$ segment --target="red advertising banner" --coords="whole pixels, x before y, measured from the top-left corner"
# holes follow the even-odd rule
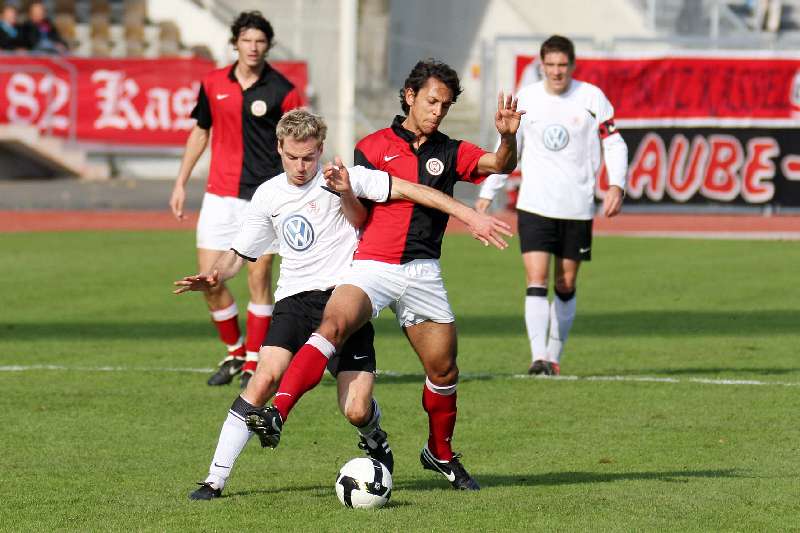
[[[755,55],[751,57],[692,57],[676,56],[645,58],[578,58],[574,77],[599,86],[615,107],[616,118],[623,121],[639,121],[651,124],[691,124],[696,126],[737,125],[743,126],[781,121],[783,126],[800,127],[800,57],[772,57]],[[517,56],[515,80],[519,81],[525,68],[534,60],[534,56]]]
[[[204,59],[93,59],[4,55],[0,64],[0,124],[34,125],[45,133],[74,138],[83,142],[140,146],[179,146],[185,143],[187,133],[195,123],[189,116],[195,104],[202,77],[216,66]],[[272,64],[305,93],[307,82],[307,68],[304,62],[286,62]]]

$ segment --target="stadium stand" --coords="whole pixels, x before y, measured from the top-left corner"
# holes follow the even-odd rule
[[[71,55],[82,57],[127,57],[190,56],[198,54],[202,57],[209,57],[209,48],[201,43],[185,46],[181,41],[181,34],[175,20],[167,20],[166,30],[160,22],[151,20],[148,16],[148,0],[44,0],[44,4],[50,14],[54,25],[69,47]],[[32,0],[20,2],[10,2],[20,8],[20,17],[24,20],[25,13]],[[0,7],[8,2],[0,1]]]

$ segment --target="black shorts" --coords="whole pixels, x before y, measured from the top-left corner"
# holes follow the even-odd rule
[[[325,306],[332,293],[332,289],[327,291],[307,291],[287,297],[277,302],[274,308],[272,321],[263,345],[284,348],[294,355],[320,325]],[[376,366],[374,343],[374,330],[371,322],[367,322],[364,326],[354,333],[334,356],[330,358],[327,367],[330,373],[335,376],[341,371],[356,371],[375,372]]]
[[[548,252],[558,257],[582,261],[591,261],[592,232],[592,220],[575,220],[551,218],[521,210],[517,210],[521,252],[540,251]]]

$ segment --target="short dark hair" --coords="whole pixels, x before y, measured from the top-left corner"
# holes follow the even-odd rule
[[[269,21],[262,15],[260,11],[249,11],[247,12],[241,12],[230,27],[231,33],[230,43],[235,45],[242,31],[249,29],[256,29],[262,31],[266,36],[268,43],[268,49],[272,47],[274,35],[274,31]]]
[[[575,64],[575,50],[573,42],[569,39],[560,35],[552,35],[542,43],[540,50],[540,57],[542,61],[544,61],[545,55],[552,52],[560,52],[566,54],[570,64]]]
[[[437,79],[446,85],[451,92],[453,97],[451,102],[455,103],[459,94],[461,94],[462,90],[458,76],[455,70],[448,65],[440,61],[431,58],[423,61],[419,61],[414,67],[406,79],[403,87],[400,91],[400,99],[403,112],[407,115],[410,108],[406,101],[405,96],[406,90],[410,89],[416,94],[427,82],[432,77]]]

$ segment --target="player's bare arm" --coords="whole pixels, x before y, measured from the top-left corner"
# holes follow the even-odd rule
[[[323,168],[323,174],[325,178],[327,187],[340,194],[341,206],[342,212],[350,223],[356,228],[361,228],[366,221],[368,215],[368,211],[362,203],[355,195],[352,190],[347,169],[343,163],[340,157],[336,156],[333,164],[327,163]]]
[[[497,174],[510,173],[517,164],[517,147],[516,134],[520,126],[521,118],[525,111],[517,110],[518,101],[510,94],[505,97],[502,91],[498,95],[498,106],[495,116],[495,124],[500,137],[500,142],[496,151],[485,154],[479,159],[477,168],[478,174]]]
[[[512,236],[511,227],[506,223],[487,214],[478,212],[436,189],[423,185],[414,183],[392,176],[391,199],[403,199],[441,211],[456,218],[466,224],[473,237],[481,242],[486,246],[492,245],[499,249],[508,248],[508,244],[501,235]]]
[[[209,137],[209,131],[195,125],[189,135],[179,171],[170,199],[169,204],[173,214],[178,220],[183,220],[185,217],[183,210],[185,199],[185,185],[189,178],[194,167],[204,151],[208,143]]]
[[[190,291],[205,291],[235,276],[244,264],[244,259],[232,250],[228,250],[215,262],[211,269],[210,273],[199,273],[194,275],[188,276],[174,282],[173,285],[177,287],[172,293],[179,294]]]

